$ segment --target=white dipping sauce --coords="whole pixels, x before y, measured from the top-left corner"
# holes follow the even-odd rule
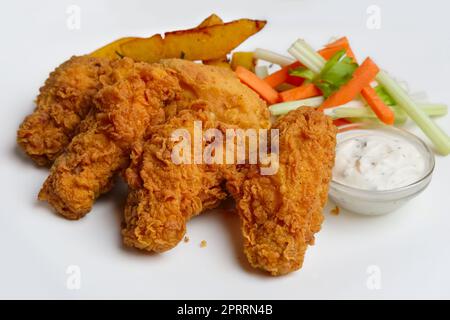
[[[416,146],[402,137],[392,135],[380,132],[380,133],[357,136],[340,142],[336,149],[336,156],[335,165],[333,171],[333,180],[342,184],[361,189],[370,190],[388,190],[406,186],[415,182],[419,179],[424,176],[426,168],[426,161],[425,157]]]

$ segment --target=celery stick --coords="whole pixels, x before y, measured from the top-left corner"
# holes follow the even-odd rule
[[[425,111],[425,113],[429,116],[443,116],[447,114],[448,113],[448,109],[447,105],[443,104],[439,104],[421,103],[416,103],[421,109]]]
[[[331,113],[325,112],[330,116],[334,118],[359,118],[378,119],[377,115],[369,108],[366,107],[362,108],[341,108],[337,107],[339,108],[334,108]],[[399,109],[393,109],[395,116],[395,123],[398,125],[404,124],[407,120],[407,116],[403,110]]]
[[[312,98],[305,99],[299,100],[286,102],[282,103],[274,104],[269,107],[269,110],[273,116],[278,116],[283,115],[291,111],[303,106],[317,107],[321,105],[324,101],[323,97],[314,97]]]
[[[325,110],[326,114],[334,118],[377,118],[376,114],[368,107],[345,107],[343,106]],[[419,108],[423,110],[427,115],[431,117],[442,116],[447,113],[447,106],[440,104],[417,104]],[[404,124],[407,120],[407,115],[403,109],[397,106],[389,106],[394,111],[396,124]]]
[[[267,61],[271,63],[277,64],[283,67],[284,66],[288,65],[294,62],[292,58],[284,56],[280,54],[267,50],[259,48],[258,48],[254,50],[254,58],[259,59]]]
[[[303,40],[299,39],[288,49],[288,52],[295,58],[299,61],[314,73],[319,74],[325,65],[326,60],[315,51]]]
[[[380,124],[384,124],[376,117],[377,118],[366,118],[362,117],[362,118],[357,117],[353,117],[351,118],[346,118],[346,120],[350,121],[352,123],[359,123],[364,122],[364,123],[368,122]]]
[[[364,118],[373,119],[377,118],[376,114],[368,107],[363,105],[365,104],[357,100],[353,100],[353,101],[341,106],[324,110],[325,114],[326,114],[334,118]],[[431,117],[442,116],[447,113],[447,106],[442,104],[417,104],[419,108],[423,110],[427,115]],[[395,125],[402,125],[406,122],[408,117],[405,111],[401,108],[397,106],[389,106],[393,111],[395,115]]]
[[[311,56],[306,53],[301,51],[294,47],[288,48],[288,52],[293,56],[305,66],[315,74],[319,74],[321,70],[316,61]]]
[[[387,74],[384,71],[380,71],[376,78],[376,79],[385,89],[402,109],[408,114],[411,119],[417,123],[417,124],[433,143],[438,152],[443,155],[448,155],[450,152],[450,139],[446,133],[431,120],[423,110],[419,108],[416,104],[400,86]]]
[[[269,75],[268,68],[267,66],[256,66],[255,69],[255,74],[259,77],[257,78],[263,79]]]
[[[316,61],[317,65],[321,69],[325,66],[326,60],[319,54],[305,41],[301,39],[299,39],[294,45],[298,50],[306,52],[313,59]]]

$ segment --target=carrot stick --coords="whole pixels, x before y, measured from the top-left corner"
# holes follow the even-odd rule
[[[325,45],[325,47],[329,48],[331,47],[344,45],[348,45],[349,43],[347,37],[344,36],[332,42]]]
[[[369,85],[362,88],[361,94],[371,108],[380,120],[386,124],[391,125],[393,124],[395,119],[395,115],[393,111],[387,106],[384,103],[373,88]],[[356,63],[356,59],[352,51],[347,38],[343,37],[325,46],[330,52],[330,48],[344,46],[346,49],[347,56],[351,57]],[[332,53],[325,52],[325,55]]]
[[[238,66],[235,71],[238,78],[244,83],[255,91],[264,99],[271,104],[277,103],[279,99],[279,95],[277,91],[276,91],[268,84],[263,80],[259,78],[252,72],[240,66]]]
[[[297,86],[298,86],[302,85],[305,80],[306,79],[296,76],[295,76],[288,74],[285,82],[292,85]]]
[[[328,45],[324,48],[318,51],[318,52],[325,60],[329,60],[335,53],[341,50],[345,50],[347,56],[351,58],[355,61],[356,61],[355,55],[354,54],[350,47],[349,43],[346,37],[345,37],[338,40],[333,43]]]
[[[326,60],[328,60],[337,52],[343,50],[345,50],[347,56],[355,60],[355,57],[353,53],[349,47],[343,46],[334,46],[336,47],[326,48],[319,50],[319,54]]]
[[[337,119],[333,120],[333,124],[337,127],[345,125],[352,123],[344,118],[340,118],[342,119]]]
[[[273,89],[286,81],[289,75],[289,70],[294,69],[300,66],[300,62],[296,61],[296,62],[284,67],[277,71],[264,78],[264,81],[269,84]],[[302,78],[296,77],[297,78],[301,79]]]
[[[354,99],[361,91],[364,87],[369,86],[371,81],[373,81],[375,77],[378,73],[379,69],[375,63],[368,57],[355,71],[352,78],[337,91],[327,98],[324,102],[319,108],[319,110],[344,104]]]
[[[369,85],[362,89],[361,94],[371,108],[380,120],[386,124],[391,125],[394,123],[395,117],[394,112],[387,106],[384,103],[373,88]]]
[[[337,40],[325,46],[325,48],[330,49],[334,48],[338,48],[340,49],[336,51],[338,51],[343,49],[346,50],[346,55],[351,58],[356,62],[356,58],[351,48],[347,37],[342,37]],[[324,58],[328,60],[329,58],[328,59],[326,58],[322,55]],[[330,55],[332,56],[334,53]]]
[[[303,79],[299,77],[289,75],[289,70],[297,68],[303,65],[297,61],[284,67],[268,76],[263,80],[266,82],[273,88],[275,88],[281,84],[286,82],[293,85],[299,86],[303,83]],[[337,52],[341,50],[346,50],[346,54],[353,59],[356,60],[354,55],[349,45],[348,39],[345,37],[339,39],[334,42],[327,45],[322,49],[318,52],[324,59],[328,60]]]
[[[295,88],[281,92],[279,95],[280,95],[281,101],[285,102],[304,99],[321,95],[321,91],[314,85],[310,83],[307,83]]]

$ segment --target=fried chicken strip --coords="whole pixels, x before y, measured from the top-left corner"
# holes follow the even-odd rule
[[[249,170],[241,185],[237,187],[235,181],[233,191],[237,204],[237,209],[242,222],[242,231],[244,239],[244,251],[251,265],[269,272],[273,275],[282,275],[298,269],[302,266],[304,256],[307,246],[314,244],[314,234],[320,230],[323,218],[322,211],[325,204],[333,165],[336,139],[336,129],[331,120],[319,112],[306,107],[291,112],[277,121],[272,129],[279,129],[279,169],[275,175],[261,175],[259,168],[255,166]]]
[[[175,73],[183,89],[183,99],[176,100],[176,108],[169,108],[166,112],[169,117],[176,116],[176,112],[186,109],[193,110],[204,110],[214,113],[216,120],[223,123],[236,126],[243,129],[252,128],[268,128],[270,125],[270,115],[266,104],[254,91],[243,85],[232,71],[226,68],[199,64],[185,60],[177,59],[161,60],[161,64]]]
[[[173,150],[178,141],[173,141],[170,135],[180,128],[185,128],[192,138],[194,134],[194,121],[201,121],[204,129],[213,128],[217,126],[214,114],[202,111],[184,110],[164,124],[154,128],[154,133],[149,141],[134,148],[132,155],[132,163],[126,171],[126,179],[130,189],[125,210],[125,226],[122,232],[124,243],[129,246],[156,252],[162,252],[172,248],[181,240],[185,233],[187,220],[207,209],[214,207],[227,196],[221,185],[223,177],[216,165],[194,164],[194,151],[189,144],[191,151],[190,164],[175,164],[172,155]],[[207,144],[203,141],[203,147]]]
[[[130,59],[126,58],[113,63],[112,84],[104,87],[94,99],[95,109],[85,120],[86,124],[80,124],[87,128],[75,137],[64,152],[57,159],[53,165],[49,176],[45,182],[39,194],[39,199],[47,201],[53,206],[58,213],[69,219],[78,219],[89,212],[96,198],[101,194],[109,190],[115,174],[128,165],[130,152],[132,145],[143,137],[149,126],[161,123],[165,120],[163,107],[175,99],[181,90],[177,79],[171,71],[157,64],[135,63]]]
[[[223,133],[228,128],[256,129],[269,127],[269,116],[266,104],[251,90],[239,82],[233,73],[223,68],[199,65],[179,60],[165,60],[162,64],[175,71],[184,90],[183,95],[189,97],[177,102],[176,111],[166,123],[152,128],[150,138],[133,150],[131,166],[126,170],[126,179],[130,189],[125,210],[124,227],[122,231],[124,241],[126,245],[150,251],[161,252],[171,249],[182,239],[186,229],[186,222],[206,209],[215,207],[226,195],[224,188],[225,177],[232,174],[234,166],[222,164],[183,164],[175,164],[171,156],[176,143],[171,140],[171,134],[178,129],[186,129],[193,138],[194,121],[200,121],[204,131],[208,129],[218,129]],[[207,143],[204,139],[201,146],[206,147]]]
[[[115,174],[125,167],[128,163],[131,146],[141,140],[146,132],[151,132],[152,126],[178,116],[183,110],[202,111],[212,111],[217,121],[224,120],[247,127],[270,126],[266,104],[252,91],[240,83],[233,73],[220,68],[200,65],[187,61],[173,59],[150,65],[142,63],[133,64],[125,59],[119,61],[120,65],[114,65],[114,83],[102,89],[94,100],[96,107],[80,126],[83,132],[76,136],[66,150],[56,161],[40,193],[39,198],[47,201],[62,215],[71,219],[78,219],[87,213],[98,196],[108,190]]]
[[[112,71],[109,61],[105,59],[86,56],[78,56],[66,61],[52,72],[41,89],[36,101],[36,108],[32,114],[28,115],[20,126],[17,135],[17,141],[20,147],[39,165],[43,166],[50,165],[70,142],[79,124],[86,116],[93,105],[92,98],[104,84],[108,82],[108,78]]]

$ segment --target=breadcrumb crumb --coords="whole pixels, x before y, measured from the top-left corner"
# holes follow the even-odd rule
[[[340,211],[340,208],[338,206],[334,206],[336,207],[334,208],[329,212],[333,215],[337,215],[335,216],[339,215]]]
[[[190,237],[186,236],[184,238],[184,242],[187,243],[188,243],[190,239],[188,238]]]
[[[201,249],[202,248],[205,248],[207,245],[207,241],[206,240],[202,240],[200,244]]]

